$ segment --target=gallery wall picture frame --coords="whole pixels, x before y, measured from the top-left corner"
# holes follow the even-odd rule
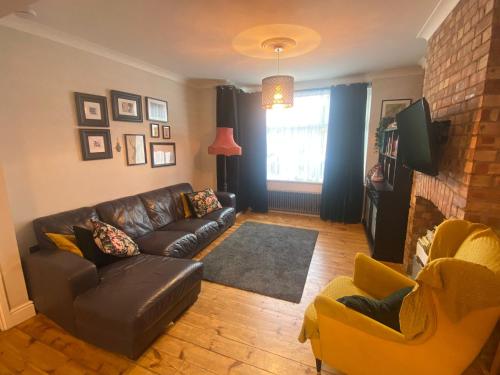
[[[151,138],[160,138],[160,124],[156,123],[150,123],[150,134]]]
[[[151,121],[168,122],[168,101],[149,97],[146,97],[146,109],[147,119]]]
[[[126,157],[127,165],[130,166],[142,165],[147,164],[146,147],[146,138],[144,134],[124,134],[126,153]]]
[[[151,166],[153,168],[171,166],[176,166],[176,147],[175,143],[171,142],[150,142],[150,146]]]
[[[77,118],[79,126],[100,127],[109,127],[109,122],[107,104],[107,98],[104,96],[76,92],[74,93],[76,108]]]
[[[115,90],[111,90],[111,98],[112,106],[113,120],[117,121],[134,122],[143,122],[142,103],[142,97],[139,95]]]
[[[163,139],[171,139],[171,129],[169,125],[163,125],[162,128],[162,135]]]
[[[392,99],[388,100],[382,100],[381,110],[381,114],[380,119],[387,118],[391,118],[389,119],[395,120],[396,114],[398,113],[407,107],[412,104],[412,99]]]
[[[81,147],[82,155],[83,160],[87,161],[92,160],[109,159],[113,158],[112,146],[111,139],[110,131],[107,129],[79,129]]]

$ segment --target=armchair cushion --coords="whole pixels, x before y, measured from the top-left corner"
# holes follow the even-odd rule
[[[364,291],[355,286],[350,277],[340,276],[331,281],[322,291],[319,295],[327,297],[343,308],[346,308],[335,300],[346,295],[360,295],[369,297],[369,295]],[[299,341],[304,342],[309,338],[315,338],[319,336],[317,317],[317,312],[313,302],[311,303],[306,310],[304,317],[304,321],[299,339]]]
[[[357,311],[391,328],[400,332],[399,314],[404,297],[412,290],[412,287],[405,287],[391,294],[382,300],[374,299],[367,297],[355,295],[342,297],[336,300],[349,308]]]
[[[357,253],[355,260],[355,267],[353,279],[356,286],[368,293],[375,298],[380,299],[384,298],[390,294],[402,288],[416,285],[415,281],[362,253]]]

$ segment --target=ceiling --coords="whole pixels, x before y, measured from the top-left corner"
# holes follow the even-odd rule
[[[366,0],[362,1],[330,0],[164,0],[39,0],[30,6],[39,14],[33,21],[74,36],[78,37],[175,73],[187,79],[221,79],[243,85],[256,85],[264,77],[275,73],[276,64],[271,60],[254,58],[240,54],[233,48],[233,39],[241,32],[260,25],[271,24],[291,24],[308,27],[320,34],[321,41],[318,47],[306,54],[284,60],[281,65],[282,73],[294,75],[297,81],[327,79],[400,67],[414,66],[424,56],[426,41],[415,37],[440,0]],[[268,35],[274,37],[284,35]]]

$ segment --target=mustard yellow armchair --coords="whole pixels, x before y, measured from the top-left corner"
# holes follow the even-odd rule
[[[356,254],[354,277],[339,277],[332,280],[307,308],[299,341],[310,340],[319,374],[323,362],[349,375],[433,375],[457,375],[462,373],[478,354],[494,328],[500,316],[500,241],[491,229],[479,224],[474,224],[461,220],[448,220],[438,227],[430,254],[430,262],[420,273],[416,282],[363,254]],[[348,295],[361,295],[380,299],[406,286],[414,286],[413,290],[404,300],[400,315],[402,334],[336,301],[340,297]]]

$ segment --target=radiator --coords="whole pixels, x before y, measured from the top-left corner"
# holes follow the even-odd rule
[[[319,215],[320,211],[320,199],[321,195],[317,193],[305,193],[281,191],[268,191],[269,206],[269,210],[283,211],[314,215]]]

